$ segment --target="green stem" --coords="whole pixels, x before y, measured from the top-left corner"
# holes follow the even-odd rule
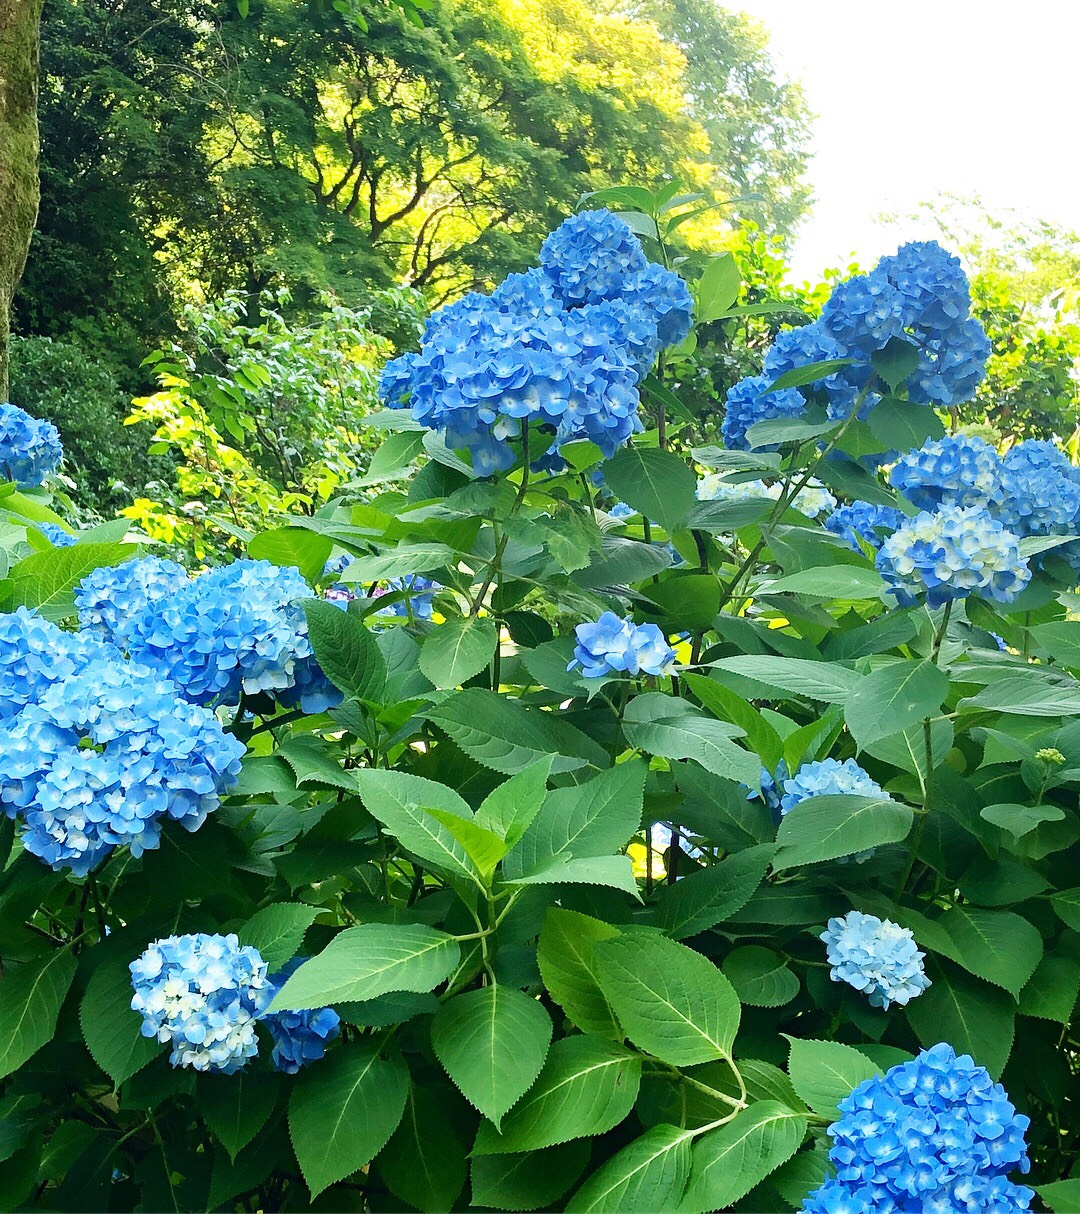
[[[931,659],[934,664],[938,665],[940,650],[947,631],[953,605],[952,599],[944,605],[943,613],[934,637],[931,654]]]
[[[489,564],[483,581],[470,609],[470,616],[477,617],[484,604],[484,600],[499,574],[502,558],[509,539],[508,533],[504,531],[497,539],[493,556]],[[529,434],[527,423],[521,434],[522,441],[523,463],[521,481],[515,498],[511,508],[509,517],[515,516],[524,501],[529,483]],[[498,528],[493,520],[493,530],[498,536]]]

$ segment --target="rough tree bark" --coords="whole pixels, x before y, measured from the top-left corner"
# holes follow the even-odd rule
[[[43,0],[0,0],[0,402],[7,399],[8,344],[12,298],[22,273],[37,214],[39,200],[37,99],[40,44],[40,25]]]

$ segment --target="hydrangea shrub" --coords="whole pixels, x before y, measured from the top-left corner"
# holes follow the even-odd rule
[[[979,383],[985,350],[958,261],[936,245],[912,244],[836,288],[818,321],[779,332],[758,375],[731,392],[721,446],[696,446],[696,419],[679,397],[696,345],[743,307],[731,257],[671,259],[680,201],[673,191],[611,191],[550,234],[533,269],[436,312],[419,349],[384,372],[378,482],[266,533],[242,536],[245,557],[195,570],[119,527],[63,520],[35,426],[9,424],[0,639],[0,1200],[7,1209],[805,1212],[809,1214],[1078,1210],[1076,1001],[1080,988],[1080,611],[1080,474],[1051,440],[999,450],[957,431],[950,410]]]

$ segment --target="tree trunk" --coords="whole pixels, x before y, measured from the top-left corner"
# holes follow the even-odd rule
[[[0,401],[7,400],[8,376],[8,343],[12,300],[23,270],[36,219],[39,200],[37,99],[40,49],[40,25],[43,0],[0,0]]]

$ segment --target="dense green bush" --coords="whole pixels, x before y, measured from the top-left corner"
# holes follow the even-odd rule
[[[149,425],[127,427],[124,423],[130,409],[130,398],[113,368],[90,356],[77,343],[40,337],[12,337],[10,348],[10,399],[29,412],[52,421],[64,435],[65,455],[64,475],[73,482],[67,491],[81,510],[100,516],[112,515],[155,475],[167,473],[169,461],[147,456],[150,433]]]

